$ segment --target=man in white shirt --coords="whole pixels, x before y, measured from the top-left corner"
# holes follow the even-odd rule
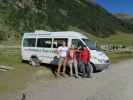
[[[66,43],[67,42],[63,41],[63,45],[59,47],[58,48],[59,60],[57,74],[60,75],[61,73],[61,68],[63,65],[63,70],[62,74],[65,75],[66,68],[67,58],[68,46],[67,48]]]

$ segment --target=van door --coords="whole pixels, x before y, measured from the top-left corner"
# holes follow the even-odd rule
[[[52,54],[53,60],[52,58],[51,64],[57,65],[58,63],[59,57],[57,51],[59,46],[62,46],[63,41],[65,41],[67,46],[68,46],[68,39],[66,38],[54,38],[53,41],[52,50]]]
[[[52,58],[52,53],[51,55],[52,49],[51,51],[52,47],[52,38],[38,38],[37,41],[37,49],[38,51],[37,55],[40,61],[44,63],[50,63]]]

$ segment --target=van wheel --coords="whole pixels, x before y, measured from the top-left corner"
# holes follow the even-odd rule
[[[31,58],[29,62],[29,64],[35,67],[40,66],[40,62],[39,62],[38,58]]]
[[[21,60],[21,63],[25,63],[25,60]]]

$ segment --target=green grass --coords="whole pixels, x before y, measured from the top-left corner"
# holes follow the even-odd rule
[[[133,59],[133,52],[124,52],[114,53],[110,52],[112,53],[107,53],[107,54],[109,57],[111,61],[111,63],[117,63],[123,60]]]
[[[54,76],[51,71],[47,68],[45,66],[36,68],[31,66],[27,64],[21,63],[20,50],[20,49],[11,48],[5,49],[1,49],[0,47],[0,65],[10,66],[14,68],[15,69],[4,72],[0,71],[0,93],[7,92],[20,91],[26,87],[29,83],[33,83],[31,82],[37,79],[36,78],[42,77],[48,79],[54,78]],[[42,72],[41,73],[41,74],[38,73]]]
[[[133,34],[120,33],[116,33],[118,34],[112,35],[111,36],[106,38],[102,38],[96,37],[92,35],[89,35],[89,37],[97,41],[98,45],[105,44],[103,45],[108,44],[119,44],[127,46],[132,46],[133,47],[132,43],[133,45]]]

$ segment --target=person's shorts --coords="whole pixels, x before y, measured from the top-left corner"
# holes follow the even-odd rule
[[[59,60],[59,64],[63,64],[66,63],[66,58],[64,57],[60,57]]]
[[[76,64],[77,66],[78,63],[76,59],[74,60],[70,60],[69,59],[68,64],[74,64],[75,65]]]
[[[68,64],[72,64],[73,62],[73,60],[69,60],[68,63]]]

